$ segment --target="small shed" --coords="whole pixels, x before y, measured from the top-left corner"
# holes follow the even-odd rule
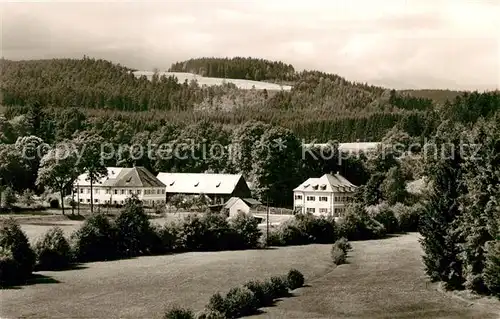
[[[256,200],[251,198],[246,198],[232,197],[224,204],[224,209],[227,209],[229,212],[229,217],[233,217],[237,215],[240,211],[244,213],[249,213],[251,209],[256,207],[257,206],[262,205],[262,203]]]

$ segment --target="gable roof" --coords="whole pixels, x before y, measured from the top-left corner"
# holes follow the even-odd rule
[[[202,194],[232,194],[234,191],[239,181],[245,178],[240,174],[220,174],[198,173],[158,173],[157,178],[165,184],[167,193]]]
[[[262,205],[262,203],[252,198],[246,198],[232,197],[224,204],[224,208],[228,208],[228,209],[232,206],[239,200],[241,200],[251,207],[253,206]]]
[[[146,168],[142,167],[123,168],[119,167],[106,167],[108,175],[94,182],[94,186],[113,187],[164,187],[166,186],[150,172]],[[81,186],[90,186],[90,181],[88,180],[88,173],[79,175],[75,183]]]
[[[304,182],[294,189],[294,191],[312,191],[335,192],[353,192],[357,187],[337,172],[336,174],[325,174],[319,178],[309,178]]]

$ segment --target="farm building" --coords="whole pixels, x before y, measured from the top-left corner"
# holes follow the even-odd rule
[[[224,209],[228,210],[229,214],[229,217],[233,217],[237,215],[239,211],[240,212],[246,213],[250,213],[251,209],[256,207],[260,205],[262,205],[262,203],[256,200],[251,198],[246,198],[232,197],[224,204]]]
[[[311,213],[317,215],[326,215],[341,216],[345,209],[346,204],[351,201],[357,187],[351,183],[337,172],[336,174],[326,174],[318,178],[310,178],[294,189],[294,210],[297,211]]]
[[[93,182],[93,194],[92,198],[95,204],[108,204],[119,205],[123,204],[127,198],[134,194],[142,201],[145,206],[165,205],[165,185],[144,167],[120,168],[122,167],[108,167],[106,176],[98,180]],[[75,199],[82,204],[91,204],[91,198],[90,181],[87,174],[85,173],[80,175],[74,183]]]
[[[203,194],[209,197],[212,205],[223,204],[232,197],[250,198],[251,194],[250,190],[244,178],[241,174],[220,174],[198,173],[159,173],[157,177],[165,186],[167,202],[170,196],[177,194],[188,195],[198,195]]]

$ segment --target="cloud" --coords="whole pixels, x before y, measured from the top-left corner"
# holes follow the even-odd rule
[[[283,61],[292,64],[298,69],[317,69],[338,74],[352,80],[399,88],[500,89],[500,18],[500,6],[493,1],[441,0],[394,0],[374,1],[370,0],[332,1],[264,1],[212,2],[199,0],[195,1],[142,2],[104,2],[1,3],[2,22],[1,43],[2,54],[5,58],[18,59],[91,56],[109,59],[131,67],[149,70],[156,67],[166,69],[173,62],[194,57],[209,56],[251,56]]]

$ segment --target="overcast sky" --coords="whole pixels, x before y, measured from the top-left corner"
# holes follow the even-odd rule
[[[1,55],[10,59],[21,59],[89,56],[109,59],[130,67],[147,70],[155,68],[167,69],[172,62],[202,56],[248,56],[279,60],[293,64],[296,69],[315,69],[338,74],[348,79],[397,88],[500,89],[500,4],[500,0],[373,0],[287,1],[265,0],[227,1],[195,0],[116,3],[99,1],[87,2],[54,1],[49,3],[8,3],[1,0]]]

